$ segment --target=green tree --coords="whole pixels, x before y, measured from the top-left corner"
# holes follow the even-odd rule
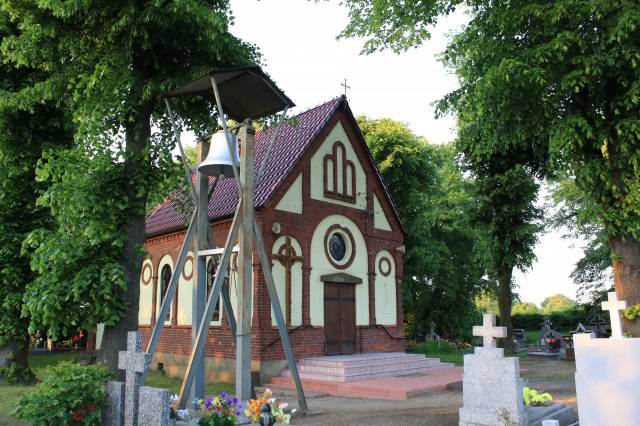
[[[512,310],[512,315],[525,314],[533,314],[541,312],[535,303],[529,302],[520,302],[514,304]]]
[[[145,215],[149,188],[171,169],[173,143],[167,119],[162,116],[161,94],[210,69],[255,63],[258,56],[254,48],[231,35],[228,30],[231,19],[228,2],[223,0],[145,1],[121,0],[110,2],[91,0],[81,2],[21,0],[2,0],[1,7],[21,30],[20,34],[3,38],[0,49],[14,65],[50,70],[50,76],[20,91],[16,96],[17,100],[51,99],[67,102],[77,125],[74,148],[64,153],[50,154],[42,165],[39,178],[53,184],[40,200],[43,205],[49,207],[58,224],[54,232],[38,231],[31,236],[29,243],[35,252],[33,267],[40,273],[32,283],[26,297],[27,309],[36,324],[46,325],[55,334],[71,328],[93,328],[100,320],[107,324],[99,360],[117,372],[117,352],[126,346],[126,331],[137,329],[140,272],[145,234]],[[201,134],[214,127],[211,105],[199,98],[175,103],[176,112],[182,117],[181,124]],[[152,134],[152,120],[158,131]]]
[[[13,103],[10,94],[29,84],[42,75],[37,69],[19,68],[6,64],[0,53],[0,383],[33,382],[35,378],[29,368],[27,356],[29,352],[30,338],[28,330],[29,318],[22,315],[22,300],[28,283],[34,279],[34,273],[30,270],[29,257],[22,249],[23,240],[34,228],[50,226],[51,219],[46,210],[35,204],[42,187],[35,182],[35,167],[44,150],[68,144],[72,138],[70,122],[64,112],[50,102],[18,105]],[[0,11],[0,39],[15,33],[19,30],[10,25],[6,15]]]
[[[614,285],[619,296],[632,304],[640,302],[640,224],[640,131],[640,98],[638,94],[640,78],[640,40],[636,37],[640,23],[640,4],[636,1],[561,0],[550,3],[546,0],[480,1],[439,0],[427,3],[411,0],[401,3],[391,0],[347,0],[352,20],[342,36],[361,35],[369,38],[364,50],[372,50],[390,47],[399,51],[419,44],[429,37],[427,29],[441,15],[445,15],[464,3],[472,20],[449,46],[444,58],[455,67],[463,86],[447,98],[442,108],[463,103],[475,106],[475,112],[484,119],[477,122],[477,131],[488,126],[510,132],[518,138],[488,138],[480,148],[491,146],[504,151],[519,140],[528,142],[533,151],[549,149],[550,169],[563,171],[575,181],[577,187],[595,207],[595,213],[605,229],[613,260]],[[627,331],[640,336],[640,322],[625,322]]]
[[[577,307],[577,305],[575,301],[562,294],[555,294],[557,295],[550,296],[544,299],[541,304],[542,311],[546,314],[565,311],[573,309]]]
[[[439,333],[445,336],[468,335],[476,311],[472,299],[482,284],[482,272],[476,259],[477,236],[469,223],[469,211],[473,203],[469,189],[470,183],[463,178],[461,170],[457,167],[452,147],[430,145],[423,139],[412,133],[404,124],[388,119],[374,120],[359,116],[358,123],[406,227],[403,288],[405,320],[409,335],[427,334],[431,321],[435,321]]]
[[[556,180],[552,187],[552,200],[556,211],[548,221],[554,228],[565,231],[567,237],[572,237],[586,240],[587,244],[583,252],[583,256],[577,263],[571,274],[571,278],[578,287],[579,299],[594,304],[598,304],[604,293],[611,290],[613,279],[611,273],[612,257],[605,228],[599,219],[596,205],[575,185],[575,179],[569,178]]]

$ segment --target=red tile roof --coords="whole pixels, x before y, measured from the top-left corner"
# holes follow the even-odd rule
[[[270,159],[266,166],[263,176],[256,186],[254,204],[256,208],[263,206],[275,192],[281,182],[285,179],[317,135],[346,99],[341,96],[297,115],[293,123],[289,122],[283,123],[278,138],[274,142]],[[181,193],[168,198],[160,205],[153,209],[146,219],[146,230],[147,238],[181,230],[186,227],[190,212],[186,211],[185,207],[190,208],[192,202],[185,199],[185,195]],[[238,201],[237,187],[234,178],[224,178],[219,182],[209,200],[208,212],[210,220],[231,216],[234,212]],[[256,156],[254,164],[257,173],[274,129],[270,127],[256,133]],[[209,190],[211,191],[215,178],[209,178]]]

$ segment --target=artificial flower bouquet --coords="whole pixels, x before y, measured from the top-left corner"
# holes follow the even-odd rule
[[[274,397],[270,389],[265,389],[262,395],[257,399],[248,400],[248,408],[245,409],[245,415],[255,424],[259,423],[261,411],[263,406],[268,403],[271,407],[271,412],[277,424],[290,424],[291,416],[297,410],[293,409],[290,413],[286,412],[288,405],[287,403],[283,402],[278,403]]]
[[[236,423],[236,417],[241,414],[242,404],[237,398],[228,396],[223,390],[218,396],[212,396],[205,400],[199,400],[198,405],[202,416],[199,421],[199,426],[234,426]]]

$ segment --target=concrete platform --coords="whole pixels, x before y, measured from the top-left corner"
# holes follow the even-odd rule
[[[373,353],[342,356],[335,356],[301,359],[298,364],[304,390],[308,392],[329,394],[334,396],[390,400],[402,400],[429,392],[447,390],[447,385],[462,380],[463,368],[444,363],[434,358],[426,358],[422,355],[398,353]],[[274,378],[266,386],[271,388],[294,389],[295,387],[288,370],[283,370],[282,375]]]

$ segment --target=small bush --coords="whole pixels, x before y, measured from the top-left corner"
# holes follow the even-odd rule
[[[416,345],[415,350],[416,352],[424,354],[444,354],[453,353],[455,348],[450,342],[444,341],[426,341]]]
[[[109,377],[109,373],[104,367],[92,365],[84,366],[68,362],[63,362],[51,369],[52,374],[42,383],[36,386],[35,390],[21,397],[18,401],[14,414],[36,426],[100,425],[101,409],[105,402],[105,390],[104,383]]]

